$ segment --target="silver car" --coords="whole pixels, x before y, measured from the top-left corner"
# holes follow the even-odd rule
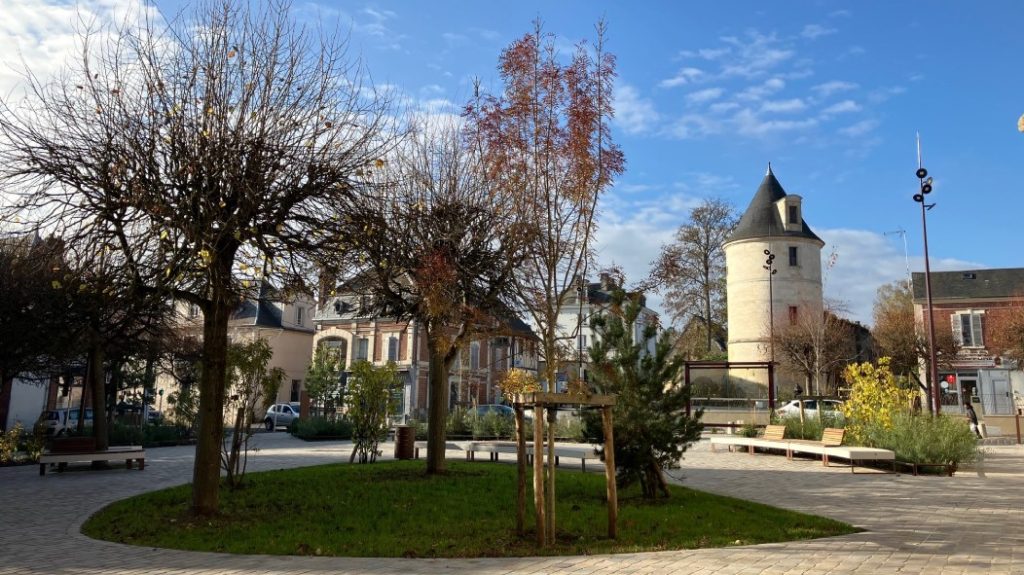
[[[299,411],[298,407],[287,403],[273,404],[267,411],[265,416],[264,423],[267,431],[273,431],[280,426],[288,427],[291,423],[299,418]]]

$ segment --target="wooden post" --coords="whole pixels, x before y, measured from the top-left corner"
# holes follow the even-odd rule
[[[548,542],[554,545],[555,535],[555,458],[554,452],[555,424],[557,416],[557,406],[552,405],[548,405],[546,410],[548,422],[548,439],[547,444],[548,450],[547,465],[548,469],[547,482],[547,526],[546,530]]]
[[[602,420],[604,431],[604,448],[608,513],[608,536],[612,539],[617,539],[617,516],[618,512],[617,501],[617,488],[616,483],[612,410],[612,406],[603,406],[602,411]]]
[[[543,410],[534,403],[534,455],[533,459],[534,475],[534,494],[536,518],[537,542],[539,547],[544,547],[546,542],[545,531],[546,516],[545,509],[543,466],[544,455],[543,448]]]
[[[524,417],[524,409],[522,404],[517,403],[515,406],[515,421],[517,452],[517,493],[516,526],[517,534],[521,536],[525,533],[526,484],[526,451]]]

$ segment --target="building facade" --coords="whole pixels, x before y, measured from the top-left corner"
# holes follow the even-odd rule
[[[344,370],[349,370],[354,362],[364,360],[379,366],[394,361],[403,383],[398,412],[404,417],[425,420],[429,388],[429,357],[425,332],[416,321],[377,317],[371,314],[364,295],[342,294],[330,298],[318,308],[314,316],[315,330],[311,351],[321,346],[334,348]],[[502,321],[501,326],[487,335],[475,337],[461,349],[449,373],[448,402],[450,407],[502,403],[500,383],[508,369],[517,368],[537,372],[536,339],[528,325],[514,318]]]
[[[611,274],[601,273],[597,282],[584,282],[585,289],[578,289],[566,296],[558,319],[557,330],[558,337],[567,342],[571,347],[564,363],[557,375],[556,390],[564,391],[569,380],[580,376],[586,381],[589,361],[589,351],[594,342],[595,333],[590,324],[593,317],[606,311],[611,303],[614,291],[621,288]],[[659,317],[657,313],[646,306],[646,298],[641,294],[629,294],[640,298],[641,309],[633,329],[634,342],[641,339],[644,327],[648,325],[659,325]],[[648,345],[648,351],[653,354],[655,341],[650,341]]]
[[[933,311],[936,332],[950,329],[959,349],[955,358],[941,360],[938,374],[943,406],[963,406],[965,398],[975,397],[980,401],[984,414],[1007,415],[1014,413],[1017,406],[1014,398],[1024,397],[1024,373],[1012,362],[1000,356],[999,350],[991,346],[991,331],[1000,316],[1024,304],[1024,268],[931,272]],[[918,324],[927,329],[927,304],[924,273],[913,273],[912,278],[915,316]]]

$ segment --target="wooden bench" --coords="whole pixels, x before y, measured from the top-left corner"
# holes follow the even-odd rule
[[[500,453],[517,454],[517,448],[515,442],[509,441],[466,441],[462,442],[446,441],[446,450],[456,450],[465,452],[466,461],[475,461],[475,453],[488,453],[490,461],[499,461]],[[599,458],[594,446],[578,447],[556,445],[554,449],[556,467],[560,462],[560,457],[567,457],[581,460],[581,470],[586,471],[586,460]],[[415,443],[414,457],[418,460],[420,449],[427,449],[427,441],[419,441]],[[528,462],[532,462],[533,454],[533,442],[527,442],[526,449]]]
[[[824,466],[829,466],[831,458],[847,459],[850,463],[851,471],[854,472],[858,462],[871,461],[891,461],[895,473],[895,453],[886,449],[852,446],[841,446],[845,436],[845,429],[825,428],[821,441],[807,440],[784,439],[785,425],[768,425],[762,437],[753,438],[739,437],[711,437],[712,451],[718,445],[727,445],[731,448],[736,445],[746,446],[752,455],[755,447],[784,450],[788,459],[792,461],[793,453],[800,453],[820,455]]]
[[[786,440],[784,439],[785,425],[767,425],[762,435],[757,437],[748,437],[732,435],[730,436],[713,436],[710,440],[712,451],[716,451],[716,446],[721,445],[728,446],[731,451],[734,446],[747,447],[748,453],[753,454],[755,448],[759,447],[767,449],[777,449],[786,450]]]
[[[58,464],[58,471],[63,471],[68,463],[119,460],[125,460],[127,469],[132,469],[133,462],[137,462],[139,471],[145,470],[145,450],[140,446],[120,446],[110,447],[106,450],[83,450],[80,445],[73,443],[66,443],[62,444],[55,443],[53,448],[40,456],[39,462],[40,466],[39,475],[44,477],[48,464]]]
[[[842,445],[845,435],[845,429],[839,428],[825,428],[823,432],[821,440],[799,440],[793,439],[787,440],[787,445],[786,454],[788,459],[792,459],[794,453],[802,453],[818,455],[822,456],[823,462],[827,467],[827,459],[826,448],[831,447],[837,447]]]

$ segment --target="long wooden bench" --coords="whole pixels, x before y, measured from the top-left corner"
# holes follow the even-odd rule
[[[53,450],[43,453],[40,457],[39,462],[40,466],[39,475],[44,477],[48,464],[58,464],[58,471],[63,471],[68,463],[125,460],[127,470],[133,468],[133,462],[137,463],[139,471],[145,470],[145,452],[142,446],[114,446],[105,450],[73,451]]]
[[[465,452],[466,461],[475,461],[475,453],[488,453],[491,461],[499,461],[500,453],[517,454],[517,448],[515,442],[509,441],[446,441],[446,450],[456,450]],[[593,446],[579,447],[556,445],[554,449],[556,467],[560,462],[560,457],[567,457],[581,460],[581,470],[586,471],[586,459],[598,459],[597,451]],[[415,444],[415,451],[414,455],[418,460],[420,449],[426,449],[427,442],[418,440]],[[526,447],[528,462],[532,462],[533,454],[533,442],[528,442]]]
[[[767,425],[764,430],[762,435],[757,437],[748,437],[735,435],[721,436],[713,436],[710,440],[712,451],[716,451],[716,446],[723,445],[728,447],[730,451],[735,447],[747,447],[748,453],[753,454],[755,448],[777,449],[786,450],[784,437],[785,425]]]
[[[851,472],[854,472],[858,462],[873,461],[891,461],[895,473],[895,453],[887,449],[853,446],[841,446],[845,436],[845,429],[827,428],[823,431],[822,440],[800,440],[784,438],[785,425],[767,425],[763,436],[754,438],[731,436],[710,438],[712,448],[714,452],[716,445],[727,445],[731,449],[735,446],[745,446],[752,455],[755,448],[774,449],[784,451],[788,459],[792,460],[794,453],[820,455],[824,466],[829,466],[831,458],[845,459],[850,462]]]

